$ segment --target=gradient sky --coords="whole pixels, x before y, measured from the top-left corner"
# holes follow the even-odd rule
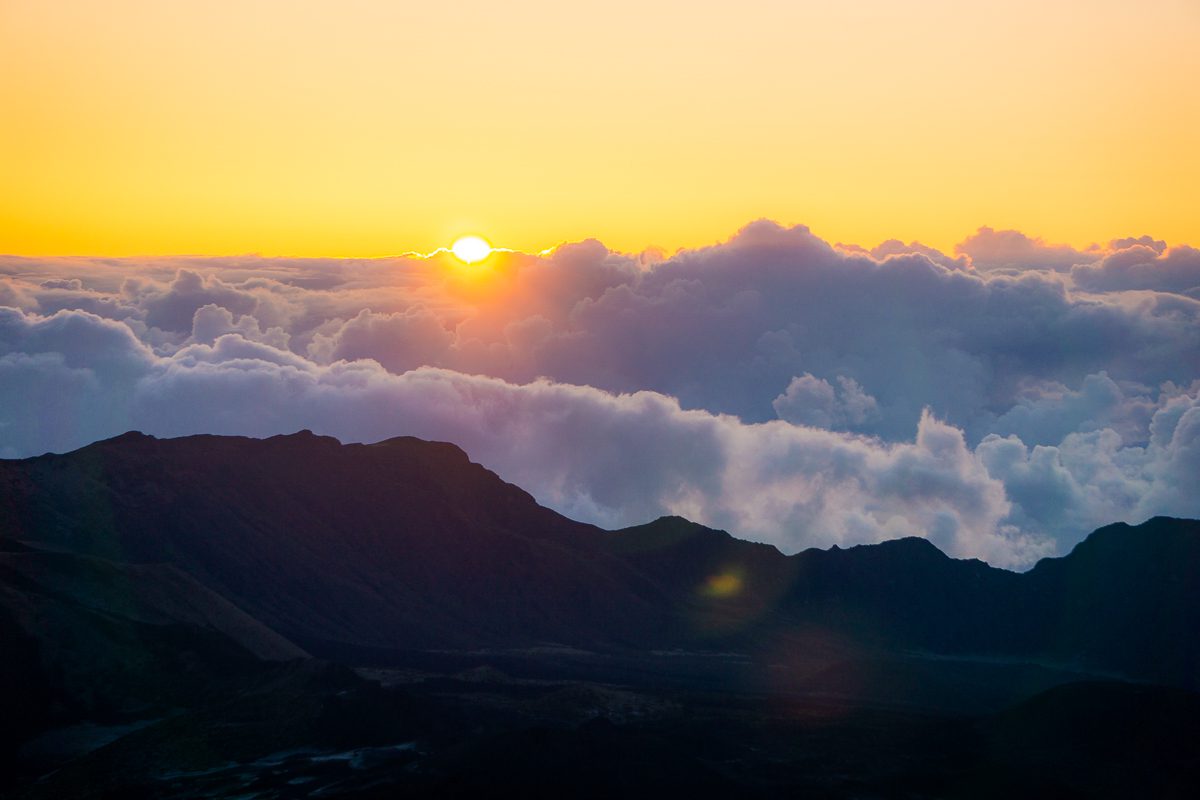
[[[889,237],[916,238],[945,250],[981,225],[1022,230],[1076,246],[1144,232],[1173,242],[1200,241],[1194,189],[1200,182],[1200,47],[1200,6],[1194,0],[983,2],[861,0],[843,4],[764,0],[729,3],[641,0],[418,3],[270,0],[1,0],[0,5],[0,252],[26,254],[245,253],[352,256],[432,249],[465,232],[481,232],[497,244],[531,251],[593,235],[621,251],[692,246],[723,239],[753,217],[805,223],[827,240],[871,245]]]

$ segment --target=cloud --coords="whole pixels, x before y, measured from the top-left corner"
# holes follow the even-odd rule
[[[1200,392],[1200,302],[1179,292],[1174,275],[1195,251],[1146,238],[1115,242],[1066,274],[1064,253],[1024,236],[1025,267],[1016,271],[978,269],[915,244],[885,243],[873,251],[831,246],[806,230],[760,220],[721,244],[652,259],[615,253],[594,241],[562,246],[546,257],[504,252],[469,272],[444,259],[337,260],[241,258],[124,260],[0,258],[0,419],[0,453],[13,456],[68,449],[133,427],[164,435],[205,431],[267,435],[306,427],[356,442],[409,434],[452,440],[548,504],[584,519],[615,526],[675,512],[789,549],[913,534],[929,536],[952,552],[1017,565],[1068,547],[1097,525],[1163,513],[1198,514],[1195,404]]]
[[[1050,244],[1039,238],[1032,238],[1017,230],[997,230],[984,226],[955,247],[955,253],[969,257],[972,265],[980,270],[1011,269],[1044,269],[1066,271],[1076,264],[1090,262],[1096,259],[1095,251],[1083,252],[1062,244]]]
[[[964,254],[952,259],[938,250],[915,241],[905,244],[899,240],[893,239],[883,242],[870,250],[856,245],[838,244],[837,248],[846,253],[870,256],[877,261],[881,261],[891,256],[920,254],[925,256],[938,265],[951,269],[970,269],[970,259]]]
[[[372,361],[339,362],[323,366],[235,334],[222,335],[213,345],[193,344],[166,358],[153,356],[131,336],[120,336],[117,323],[81,313],[62,312],[51,318],[10,315],[9,328],[23,328],[25,347],[43,352],[3,356],[5,366],[18,371],[22,388],[60,397],[71,414],[101,399],[123,398],[123,414],[105,418],[79,412],[90,427],[53,433],[66,448],[117,432],[128,417],[153,434],[172,435],[203,431],[260,435],[307,426],[349,441],[370,441],[402,432],[459,442],[478,459],[562,510],[609,525],[633,524],[663,513],[680,513],[794,550],[814,544],[865,541],[937,530],[951,552],[988,555],[1006,564],[1048,551],[1045,544],[997,527],[1008,508],[1003,486],[989,477],[967,447],[960,431],[925,414],[914,442],[895,445],[779,422],[748,425],[732,417],[681,408],[675,399],[649,391],[623,395],[543,380],[524,385],[427,367],[396,376]],[[47,433],[41,424],[46,410],[6,404],[5,431],[24,431],[27,445]],[[71,327],[72,338],[57,338],[47,333]]]
[[[991,427],[995,433],[1014,434],[1029,444],[1054,444],[1072,433],[1108,429],[1114,429],[1126,443],[1144,442],[1148,437],[1151,422],[1158,405],[1151,395],[1155,393],[1148,387],[1133,385],[1121,386],[1102,371],[1085,377],[1077,391],[1058,383],[1043,383],[1029,386],[1022,392],[1015,405],[997,418]]]
[[[833,248],[802,227],[785,228],[763,221],[751,224],[725,244],[676,254],[656,264],[610,251],[595,241],[562,246],[546,257],[503,253],[469,274],[440,259],[333,260],[240,258],[127,261],[0,259],[0,271],[21,300],[10,305],[49,314],[61,309],[83,310],[124,322],[160,354],[237,329],[250,339],[279,343],[284,335],[291,352],[321,361],[370,357],[396,372],[428,364],[525,383],[540,376],[620,392],[650,389],[679,398],[682,404],[760,421],[777,418],[775,402],[795,377],[807,374],[833,385],[844,376],[875,401],[875,411],[843,426],[889,439],[908,436],[923,407],[965,429],[972,442],[993,431],[996,418],[1018,402],[1031,384],[1078,386],[1085,376],[1106,371],[1113,380],[1150,386],[1191,381],[1200,346],[1200,303],[1178,294],[1115,292],[1077,294],[1068,275],[1030,268],[1017,274],[974,272],[915,245],[883,244],[872,253]],[[215,317],[218,308],[230,313],[228,324]],[[75,288],[44,288],[47,280]],[[1152,247],[1145,237],[1129,247]]]
[[[280,327],[271,328],[264,332],[256,318],[248,314],[243,315],[235,320],[234,314],[229,309],[213,304],[208,304],[197,309],[193,315],[192,326],[192,340],[199,343],[212,344],[220,337],[229,333],[237,333],[246,339],[267,344],[279,349],[288,350],[290,335]]]
[[[1076,265],[1071,271],[1071,275],[1077,285],[1086,290],[1098,292],[1110,292],[1128,290],[1150,290],[1183,294],[1200,299],[1200,250],[1181,245],[1165,251],[1161,242],[1144,243],[1138,242],[1115,252],[1096,263]]]
[[[631,524],[665,513],[677,513],[794,551],[808,546],[876,541],[902,535],[927,535],[955,555],[983,557],[997,564],[1021,566],[1060,549],[1096,524],[1148,511],[1147,497],[1174,511],[1199,512],[1187,475],[1196,475],[1200,386],[1175,390],[1151,421],[1157,438],[1145,448],[1125,448],[1112,430],[1070,435],[1058,448],[1028,448],[1016,437],[989,436],[972,450],[961,429],[924,413],[911,440],[890,442],[781,421],[749,424],[729,415],[685,409],[673,398],[650,391],[622,394],[543,380],[522,384],[427,367],[396,375],[374,361],[340,361],[324,365],[232,332],[164,357],[153,354],[121,324],[81,312],[61,312],[49,318],[12,311],[4,314],[0,375],[25,398],[55,398],[47,407],[0,394],[5,442],[17,454],[47,443],[63,450],[134,427],[162,436],[204,432],[263,435],[306,427],[350,441],[371,441],[402,433],[459,442],[477,459],[566,513],[611,526]],[[840,383],[841,396],[853,396],[849,382]],[[800,385],[817,386],[812,376],[801,376]]]
[[[9,278],[2,278],[0,282],[0,306],[22,308],[33,310],[38,309],[38,303],[35,297],[20,283]]]
[[[796,376],[808,374],[832,384],[840,375],[853,380],[876,401],[877,413],[861,429],[890,439],[907,434],[925,406],[968,430],[972,440],[987,434],[996,415],[1015,403],[1028,381],[1053,381],[1074,386],[1087,375],[1107,370],[1114,379],[1150,385],[1191,379],[1200,344],[1200,305],[1182,306],[1173,298],[1147,297],[1132,305],[1117,297],[1099,301],[1074,296],[1064,277],[1043,272],[988,276],[944,268],[920,254],[893,256],[880,260],[837,252],[802,228],[789,229],[758,222],[724,245],[680,254],[636,278],[576,303],[567,320],[538,339],[535,353],[524,352],[511,363],[532,365],[525,371],[492,372],[523,381],[539,375],[625,392],[647,387],[680,398],[684,405],[735,414],[747,420],[762,421],[776,417],[774,402]],[[449,364],[481,372],[479,364]]]
[[[1161,240],[1157,240],[1147,234],[1139,237],[1129,237],[1117,239],[1110,241],[1108,248],[1111,251],[1123,250],[1135,246],[1143,246],[1149,248],[1158,253],[1162,253],[1166,249],[1167,245],[1165,241]]]
[[[444,361],[453,341],[453,333],[445,327],[439,317],[427,309],[416,307],[403,312],[388,314],[377,314],[365,309],[329,334],[317,334],[307,350],[310,355],[326,363],[339,360],[374,359],[390,371],[400,373],[423,365],[439,365]]]
[[[840,429],[859,426],[879,415],[876,399],[865,393],[856,381],[845,376],[837,376],[838,387],[836,391],[829,382],[806,373],[792,379],[785,392],[773,401],[773,406],[780,418],[794,423],[832,429]]]
[[[195,314],[201,308],[208,305],[224,308],[235,314],[244,315],[256,310],[257,302],[253,295],[229,286],[219,279],[211,276],[206,277],[190,270],[180,270],[166,290],[161,292],[149,291],[142,304],[145,310],[145,321],[148,325],[167,331],[183,332],[191,329]],[[138,293],[142,291],[141,286],[129,285],[128,293]]]

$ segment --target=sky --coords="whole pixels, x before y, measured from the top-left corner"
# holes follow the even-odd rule
[[[674,513],[790,552],[922,535],[950,554],[1017,569],[1068,551],[1096,526],[1200,512],[1200,221],[1194,195],[1200,180],[1200,6],[1193,2],[768,2],[444,3],[91,0],[0,1],[0,459],[65,451],[133,429],[160,436],[212,433],[267,436],[306,428],[356,443],[407,435],[449,441],[561,513],[613,529]],[[467,265],[443,249],[470,233],[501,248]]]
[[[2,0],[0,9],[0,251],[18,255],[245,254],[357,257],[431,251],[465,233],[480,233],[496,244],[530,252],[593,237],[622,252],[713,245],[758,217],[807,226],[828,241],[874,246],[888,239],[918,240],[946,252],[981,225],[1020,230],[1079,248],[1146,231],[1170,241],[1200,241],[1193,189],[1200,180],[1199,5],[1192,0],[1011,0],[992,2],[860,0],[845,3],[757,0],[729,3],[646,0],[399,3],[362,0]]]

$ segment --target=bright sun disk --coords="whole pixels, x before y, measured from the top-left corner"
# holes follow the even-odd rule
[[[452,253],[460,260],[468,265],[485,259],[492,251],[491,245],[483,238],[476,236],[465,236],[455,241],[451,248]]]

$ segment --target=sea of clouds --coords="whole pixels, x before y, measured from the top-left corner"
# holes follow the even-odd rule
[[[1012,232],[982,228],[948,255],[915,243],[886,242],[873,250],[827,243],[807,231],[763,221],[750,224],[726,243],[674,254],[620,255],[593,241],[564,245],[543,256],[497,252],[483,268],[466,269],[442,257],[357,260],[244,257],[107,259],[0,257],[0,457],[69,450],[134,428],[163,437],[201,432],[262,436],[307,428],[354,442],[410,435],[456,442],[480,462],[570,516],[614,528],[671,512],[794,552],[806,547],[872,542],[904,535],[926,536],[949,553],[1018,569],[1068,549],[1099,524],[1163,514],[1200,518],[1200,251],[1143,237],[1077,251]]]

